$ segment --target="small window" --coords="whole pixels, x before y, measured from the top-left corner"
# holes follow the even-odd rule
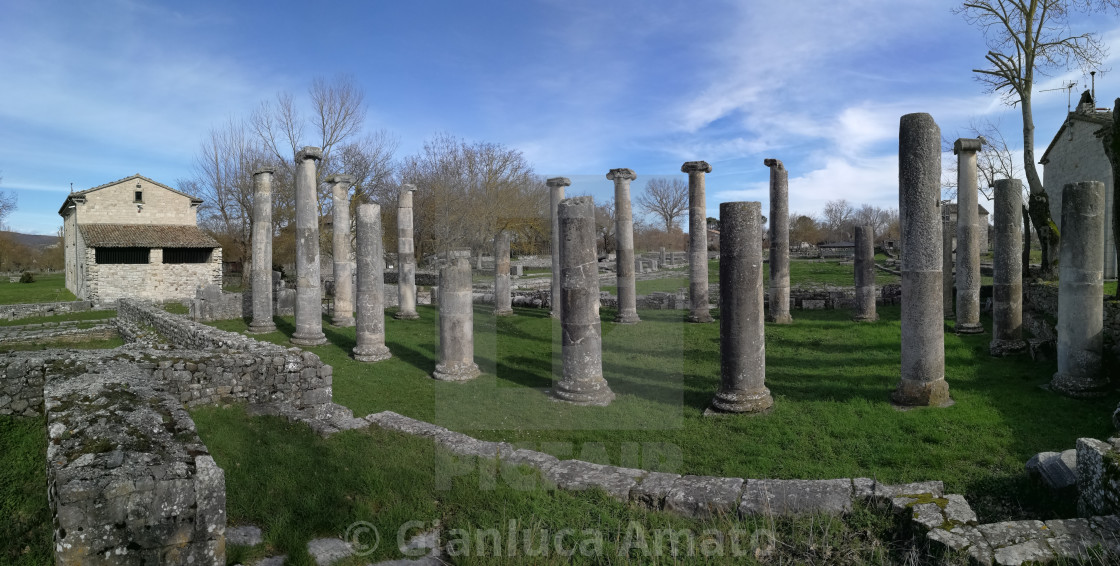
[[[211,249],[207,248],[164,248],[163,253],[163,264],[208,263],[211,257]]]
[[[100,248],[95,248],[95,260],[97,264],[149,264],[150,248],[129,247],[125,248]]]
[[[143,191],[139,190],[135,191],[135,201],[133,202],[142,203],[143,201]]]

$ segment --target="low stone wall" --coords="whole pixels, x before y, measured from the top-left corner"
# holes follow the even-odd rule
[[[73,301],[69,302],[59,302],[4,305],[0,306],[0,319],[13,320],[34,317],[50,316],[78,312],[84,312],[92,309],[92,301]]]
[[[1036,281],[1024,284],[1024,303],[1032,310],[1052,320],[1058,320],[1058,300],[1059,292],[1058,283],[1053,281]],[[1104,346],[1106,350],[1111,350],[1115,355],[1120,356],[1120,303],[1102,296],[1103,305],[1103,332]]]
[[[417,271],[414,277],[415,285],[420,286],[434,286],[438,285],[438,272],[424,271]],[[384,283],[394,285],[398,284],[399,273],[395,270],[386,270],[384,273]]]
[[[52,342],[78,342],[92,340],[104,340],[117,336],[118,332],[115,319],[107,319],[102,321],[64,321],[29,325],[0,327],[0,344],[11,343]]]
[[[0,415],[10,415],[31,417],[43,415],[43,402],[45,358],[25,353],[0,354]]]
[[[63,565],[132,564],[225,564],[225,476],[197,435],[193,421],[182,407],[134,364],[109,361],[76,375],[65,371],[49,373],[45,388],[49,442],[47,452],[48,496],[54,519],[55,564]]]
[[[199,288],[194,299],[189,301],[189,315],[192,320],[201,321],[227,320],[231,319],[242,318],[245,313],[252,313],[251,293],[237,293],[225,292],[217,285]]]
[[[1120,436],[1106,442],[1089,438],[1078,439],[1076,449],[1078,500],[1078,513],[1085,516],[1120,512]]]

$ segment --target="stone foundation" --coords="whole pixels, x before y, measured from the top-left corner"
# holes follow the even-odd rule
[[[13,320],[34,317],[52,316],[76,312],[85,312],[92,309],[92,301],[73,301],[69,302],[38,303],[5,305],[0,306],[0,319]]]

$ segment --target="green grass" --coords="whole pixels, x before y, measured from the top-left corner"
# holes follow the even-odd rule
[[[0,327],[9,326],[19,326],[52,322],[75,321],[100,321],[116,317],[116,310],[95,310],[91,311],[75,312],[57,315],[34,317],[10,320],[4,319],[0,321]]]
[[[76,300],[75,296],[65,288],[65,278],[63,274],[35,274],[35,283],[8,283],[6,279],[0,282],[0,305],[9,304],[17,304],[72,301]]]
[[[113,338],[92,340],[80,339],[75,341],[61,340],[53,340],[41,342],[29,343],[8,343],[0,344],[0,352],[13,351],[38,351],[52,349],[111,349],[124,345],[124,340],[118,336],[111,337]]]
[[[33,566],[53,563],[51,516],[47,499],[46,460],[46,427],[44,417],[24,418],[0,416],[0,518],[0,564],[15,566]]]
[[[631,326],[612,324],[613,311],[603,309],[603,372],[618,398],[607,408],[575,407],[551,401],[545,391],[558,364],[558,325],[541,310],[515,309],[519,316],[496,320],[483,305],[475,311],[475,352],[484,375],[467,383],[433,382],[436,327],[432,308],[421,306],[419,321],[386,320],[387,342],[395,358],[371,366],[349,360],[355,330],[324,327],[331,344],[311,349],[334,368],[334,400],[363,415],[388,409],[486,439],[532,443],[560,457],[708,475],[760,478],[876,477],[887,483],[942,479],[950,492],[966,494],[985,521],[1070,514],[1073,508],[1042,496],[1027,481],[1022,464],[1036,452],[1072,448],[1079,437],[1105,438],[1112,432],[1109,416],[1120,396],[1088,401],[1067,399],[1040,389],[1055,371],[1054,363],[1035,363],[1026,358],[993,359],[986,354],[990,335],[945,336],[947,377],[956,406],[899,413],[887,401],[899,379],[899,307],[880,309],[880,323],[852,324],[847,311],[794,311],[794,325],[767,325],[767,383],[776,401],[771,414],[712,420],[700,417],[719,385],[718,324],[683,324],[681,311],[641,311],[643,323]],[[265,337],[284,345],[293,329],[291,318],[277,318],[281,330]],[[223,321],[216,326],[243,331],[244,321]]]
[[[790,280],[793,287],[807,287],[827,285],[832,286],[850,287],[854,285],[854,266],[850,264],[844,265],[839,260],[829,261],[797,260],[790,260]],[[645,295],[654,292],[675,292],[681,288],[688,288],[689,284],[687,268],[677,268],[681,275],[657,279],[636,281],[636,294]],[[876,285],[882,285],[900,282],[900,277],[895,275],[876,270]],[[719,283],[719,260],[711,260],[709,264],[709,283]],[[769,266],[765,263],[762,267],[764,286],[769,284]],[[600,289],[613,294],[617,293],[617,285],[604,285]]]

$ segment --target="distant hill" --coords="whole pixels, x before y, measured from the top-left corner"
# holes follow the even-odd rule
[[[25,234],[8,231],[0,231],[0,236],[8,237],[12,238],[19,243],[29,247],[44,248],[57,244],[59,240],[57,236],[53,235],[41,235]]]

